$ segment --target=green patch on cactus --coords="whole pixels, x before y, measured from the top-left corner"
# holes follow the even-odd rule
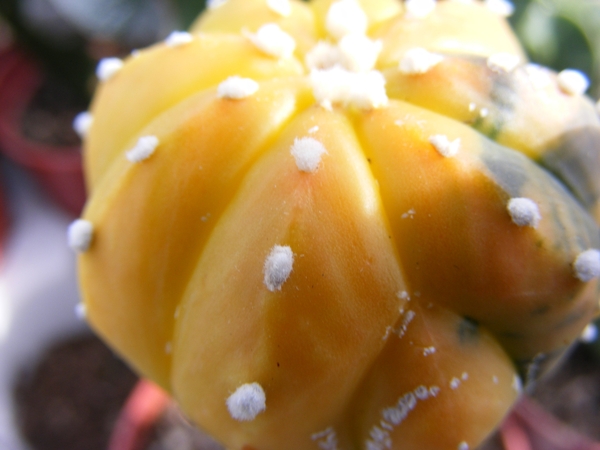
[[[554,234],[551,244],[554,249],[575,254],[589,248],[596,248],[600,243],[597,226],[592,218],[563,183],[521,153],[488,141],[484,141],[481,158],[486,168],[490,171],[489,175],[501,189],[511,198],[524,196],[524,192],[535,193],[539,201],[547,202],[550,208]],[[578,164],[573,162],[574,167]]]
[[[460,343],[464,345],[476,341],[479,337],[479,323],[475,320],[469,317],[463,317],[461,321],[459,322],[457,331],[458,333]]]
[[[488,76],[492,79],[491,86],[491,90],[489,94],[489,98],[492,104],[486,116],[479,115],[470,125],[493,141],[497,141],[505,126],[506,122],[509,122],[514,113],[516,103],[519,99],[516,95],[516,88],[513,84],[514,78],[510,74],[503,72],[490,72]],[[483,58],[477,58],[477,65],[484,67],[487,65],[487,59]]]
[[[544,166],[565,184],[577,199],[588,209],[592,208],[600,201],[600,179],[598,175],[600,171],[600,154],[596,151],[600,146],[600,127],[588,126],[568,132],[562,136],[550,151],[545,153],[540,162]]]

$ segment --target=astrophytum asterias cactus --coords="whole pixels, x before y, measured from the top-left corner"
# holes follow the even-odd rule
[[[90,195],[84,214],[70,228],[70,242],[78,254],[84,308],[92,327],[138,371],[172,393],[187,415],[232,450],[473,449],[501,422],[522,389],[555,362],[597,312],[600,265],[599,205],[600,123],[594,104],[583,95],[587,79],[576,71],[557,73],[529,63],[503,17],[511,8],[505,1],[347,0],[230,0],[212,2],[190,31],[173,33],[163,42],[121,60],[103,60],[98,69],[99,88],[86,123],[85,163]]]

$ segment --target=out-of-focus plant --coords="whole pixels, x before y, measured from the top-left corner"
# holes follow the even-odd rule
[[[0,15],[10,27],[15,41],[30,52],[43,67],[47,73],[61,80],[83,95],[90,93],[89,84],[97,59],[116,53],[127,53],[133,48],[146,46],[165,37],[173,29],[181,27],[174,0],[1,0],[0,5]]]
[[[561,70],[565,68],[576,68],[588,74],[592,83],[590,94],[596,98],[600,95],[600,0],[522,0],[515,3],[516,9],[512,22],[515,29],[533,60],[540,63]]]

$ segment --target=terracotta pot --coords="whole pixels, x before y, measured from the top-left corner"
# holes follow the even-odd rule
[[[502,425],[500,433],[505,450],[600,450],[600,444],[582,435],[547,412],[531,398],[524,396],[516,406],[512,412]]]
[[[108,450],[142,450],[147,443],[153,427],[167,407],[171,400],[169,396],[160,388],[154,384],[146,380],[140,380],[132,392],[118,418],[108,446]]]
[[[44,77],[38,65],[25,53],[17,48],[10,48],[0,53],[0,149],[9,159],[26,168],[37,180],[45,191],[60,205],[74,215],[79,215],[85,201],[85,191],[82,168],[81,146],[57,146],[35,141],[25,136],[22,131],[21,122],[28,105],[42,84]]]

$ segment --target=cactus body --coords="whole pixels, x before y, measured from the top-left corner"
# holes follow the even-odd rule
[[[578,93],[567,92],[554,72],[527,64],[523,53],[504,20],[479,2],[427,2],[380,0],[297,1],[229,0],[202,15],[187,36],[180,35],[138,53],[101,84],[92,107],[93,122],[86,141],[86,172],[91,196],[82,218],[86,236],[76,236],[82,292],[90,324],[138,370],[173,394],[189,417],[231,449],[473,449],[497,426],[520,393],[521,382],[531,382],[559,358],[597,312],[598,305],[600,124],[592,103]]]

